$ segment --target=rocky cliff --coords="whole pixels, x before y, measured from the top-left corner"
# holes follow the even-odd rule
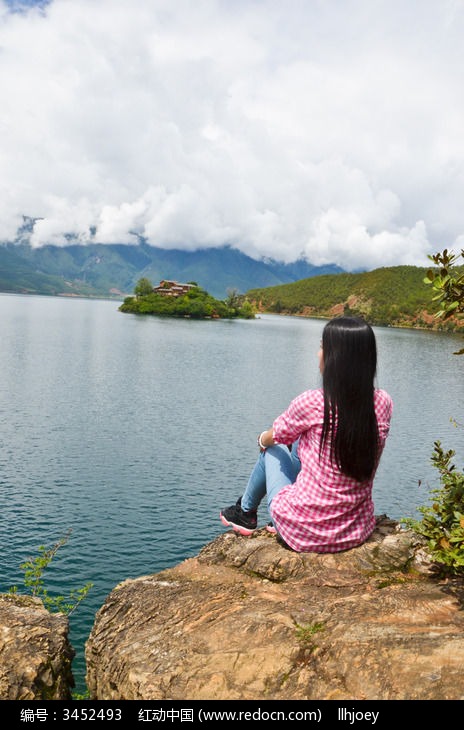
[[[261,529],[248,539],[228,531],[209,544],[195,557],[161,573],[126,581],[115,587],[98,613],[86,646],[87,680],[92,700],[129,699],[209,699],[213,700],[282,699],[367,699],[464,699],[464,614],[462,610],[462,581],[443,581],[436,577],[418,538],[386,518],[379,518],[376,531],[364,546],[334,555],[297,554],[283,547],[274,536]]]
[[[74,652],[68,641],[69,626],[67,617],[62,614],[51,614],[45,609],[41,600],[28,596],[2,594],[0,598],[0,700],[69,700],[74,682],[71,670],[71,663],[74,656]]]
[[[86,647],[87,679],[91,700],[259,700],[264,699],[287,700],[451,700],[464,699],[464,581],[439,579],[419,538],[383,516],[370,540],[361,547],[333,555],[297,554],[283,547],[274,536],[261,529],[248,539],[228,531],[204,547],[197,556],[161,573],[123,582],[115,587],[97,614]],[[73,650],[68,641],[68,618],[61,614],[50,614],[37,598],[0,594],[0,700],[71,700]]]

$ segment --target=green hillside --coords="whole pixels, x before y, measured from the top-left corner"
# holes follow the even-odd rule
[[[428,269],[411,266],[395,266],[376,269],[370,272],[329,274],[301,280],[293,283],[265,288],[250,289],[247,293],[247,297],[260,311],[328,318],[342,314],[361,315],[373,325],[408,326],[453,330],[460,328],[456,321],[449,320],[445,322],[437,321],[433,316],[437,308],[432,299],[432,292],[423,282]]]
[[[0,246],[0,291],[5,292],[29,294],[57,295],[94,296],[99,294],[83,282],[72,282],[52,273],[37,271],[33,264],[22,258],[13,250],[9,250],[4,247]]]

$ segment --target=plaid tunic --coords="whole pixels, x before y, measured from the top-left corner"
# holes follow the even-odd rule
[[[273,436],[277,443],[289,444],[299,439],[298,455],[301,461],[301,469],[294,484],[290,484],[282,489],[271,502],[270,512],[276,528],[289,547],[299,552],[335,553],[362,544],[374,530],[375,524],[374,507],[372,496],[373,479],[361,482],[345,475],[330,461],[330,446],[327,442],[319,460],[319,450],[324,414],[323,390],[319,388],[302,393],[293,400],[285,412],[273,422]],[[374,405],[378,423],[380,445],[379,460],[388,435],[392,410],[392,400],[386,391],[378,389],[374,391]]]

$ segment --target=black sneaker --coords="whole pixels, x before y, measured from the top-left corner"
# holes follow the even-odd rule
[[[235,505],[223,509],[220,513],[220,519],[225,526],[230,526],[235,531],[245,536],[251,535],[257,528],[257,510],[253,510],[246,512],[241,509],[241,496]]]
[[[267,531],[272,534],[277,534],[277,531],[272,521],[271,521],[267,523],[266,528]]]

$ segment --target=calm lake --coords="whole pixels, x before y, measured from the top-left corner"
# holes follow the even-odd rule
[[[252,321],[200,321],[146,317],[119,313],[118,302],[0,294],[0,408],[2,420],[0,435],[0,591],[5,592],[13,585],[24,586],[20,563],[38,554],[39,545],[51,546],[71,528],[72,534],[44,575],[50,594],[64,595],[90,581],[95,585],[71,618],[71,641],[76,652],[73,668],[77,692],[85,692],[84,646],[97,611],[110,591],[122,580],[157,572],[192,556],[224,530],[218,518],[219,509],[235,501],[242,491],[257,454],[256,438],[300,391],[320,385],[317,356],[324,321],[267,315]],[[392,427],[374,486],[375,512],[396,519],[417,515],[417,507],[428,502],[430,490],[440,485],[430,459],[435,439],[456,451],[455,462],[462,469],[464,450],[464,359],[451,353],[463,346],[461,337],[446,334],[376,327],[379,359],[377,384],[389,391],[395,401]],[[264,525],[268,516],[262,507],[260,522]]]

